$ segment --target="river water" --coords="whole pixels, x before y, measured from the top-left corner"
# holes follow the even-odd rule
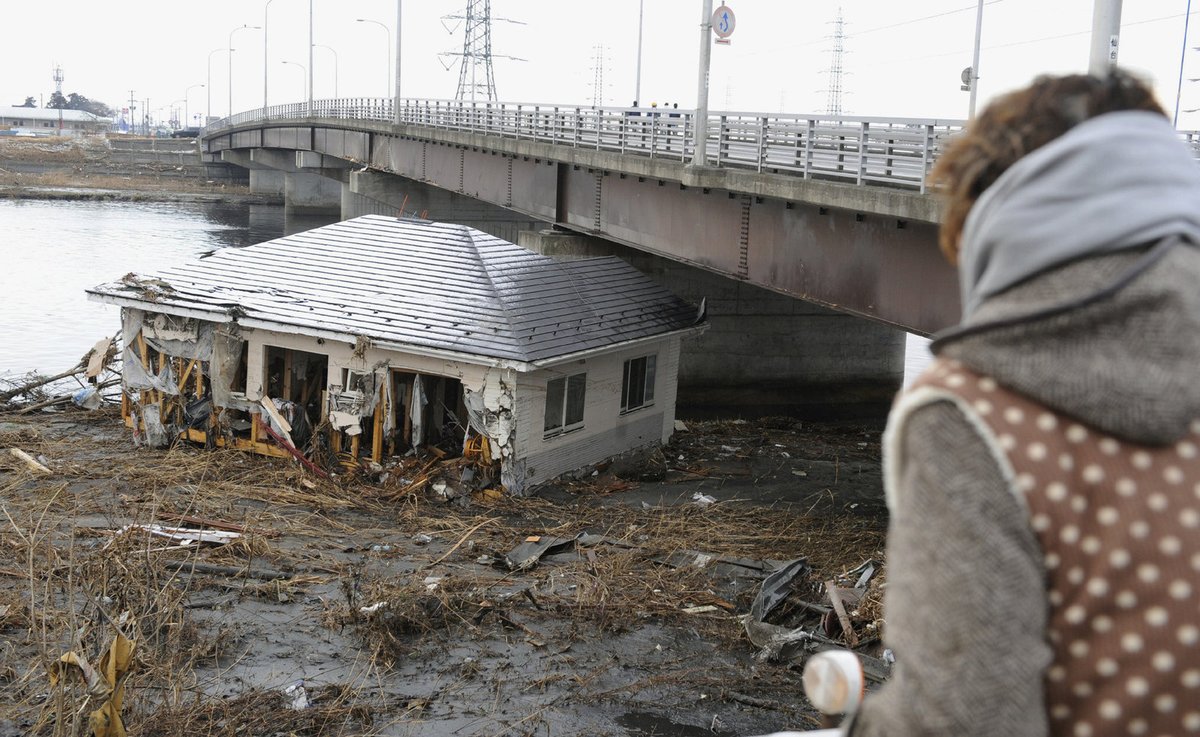
[[[122,202],[0,199],[0,295],[4,295],[0,312],[0,376],[18,375],[33,370],[51,375],[72,367],[98,339],[114,334],[119,327],[119,308],[89,302],[84,290],[99,283],[115,280],[130,272],[149,273],[218,248],[244,246],[330,223],[330,218],[284,216],[284,207],[242,204]],[[928,363],[927,340],[910,335],[907,342],[906,382]]]
[[[284,207],[225,203],[166,203],[0,199],[0,293],[3,307],[0,311],[0,376],[17,375],[33,370],[49,374],[69,369],[102,337],[113,335],[119,328],[119,308],[89,302],[84,290],[99,283],[116,280],[130,272],[152,272],[219,248],[243,246],[328,223],[329,219],[285,217]]]

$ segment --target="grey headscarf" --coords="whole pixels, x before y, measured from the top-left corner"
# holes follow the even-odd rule
[[[975,203],[964,224],[959,268],[964,309],[962,322],[967,322],[983,300],[1046,270],[1082,257],[1118,251],[1177,235],[1194,245],[1200,243],[1200,168],[1165,116],[1145,111],[1124,111],[1105,114],[1084,122],[1013,164]]]

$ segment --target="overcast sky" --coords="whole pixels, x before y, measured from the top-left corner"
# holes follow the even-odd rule
[[[959,72],[971,62],[975,17],[974,0],[844,0],[728,0],[738,19],[731,45],[713,47],[710,109],[807,113],[825,111],[833,22],[841,7],[846,23],[842,111],[854,115],[955,119],[965,117],[968,94],[959,90]],[[119,108],[149,98],[152,114],[163,116],[187,94],[189,113],[224,115],[229,107],[228,48],[233,28],[264,25],[264,0],[125,0],[119,3],[60,0],[50,5],[11,1],[4,6],[0,104],[18,104],[28,95],[48,98],[54,89],[51,70],[57,62],[65,72],[64,93],[77,92]],[[495,59],[498,96],[509,101],[591,105],[599,65],[604,105],[629,105],[635,96],[639,0],[493,0],[493,53],[525,60]],[[987,0],[983,20],[980,101],[1026,83],[1038,74],[1082,71],[1086,69],[1093,0]],[[339,96],[386,96],[390,32],[358,18],[376,20],[394,30],[397,0],[314,0],[314,42],[336,50]],[[694,106],[696,96],[701,0],[645,0],[641,101]],[[439,58],[439,52],[462,51],[461,22],[441,18],[464,13],[465,0],[403,0],[403,93],[406,97],[453,98],[457,82],[457,58]],[[1187,0],[1125,1],[1119,61],[1152,80],[1168,113],[1174,107]],[[273,104],[303,100],[305,71],[284,60],[308,66],[308,0],[273,0],[269,9],[269,102]],[[233,110],[239,111],[263,105],[264,31],[246,28],[232,34]],[[1200,77],[1200,22],[1191,24],[1181,108],[1200,108],[1200,84],[1185,77]],[[314,49],[315,98],[334,97],[334,51]],[[1179,127],[1200,129],[1200,113],[1184,113]]]

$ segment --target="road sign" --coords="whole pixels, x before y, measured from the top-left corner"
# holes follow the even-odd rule
[[[736,20],[735,15],[731,8],[723,4],[715,10],[711,19],[711,23],[713,31],[719,39],[726,39],[733,34],[736,24]]]

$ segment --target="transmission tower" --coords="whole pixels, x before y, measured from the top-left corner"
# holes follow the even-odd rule
[[[516,57],[493,54],[491,40],[491,0],[467,0],[465,15],[443,16],[442,23],[452,35],[459,24],[447,25],[447,21],[462,21],[464,26],[464,36],[462,52],[442,52],[441,57],[461,57],[459,80],[455,99],[475,101],[479,99],[494,101],[497,97],[493,68],[493,58],[501,58],[525,61]],[[498,18],[494,20],[524,25],[520,21]],[[452,66],[442,62],[447,69]]]
[[[56,88],[56,101],[58,105],[58,128],[60,132],[63,128],[63,115],[62,108],[65,103],[62,93],[62,84],[64,80],[64,75],[61,65],[55,64],[53,71],[53,78]]]
[[[828,72],[828,81],[826,109],[826,114],[832,116],[842,116],[843,78],[843,65],[845,33],[845,23],[840,6],[836,18],[833,22],[834,32],[832,36],[833,44],[830,66]]]
[[[593,80],[592,84],[593,88],[592,103],[592,107],[603,107],[605,103],[604,70],[605,58],[605,47],[601,45],[594,46],[593,63]]]

